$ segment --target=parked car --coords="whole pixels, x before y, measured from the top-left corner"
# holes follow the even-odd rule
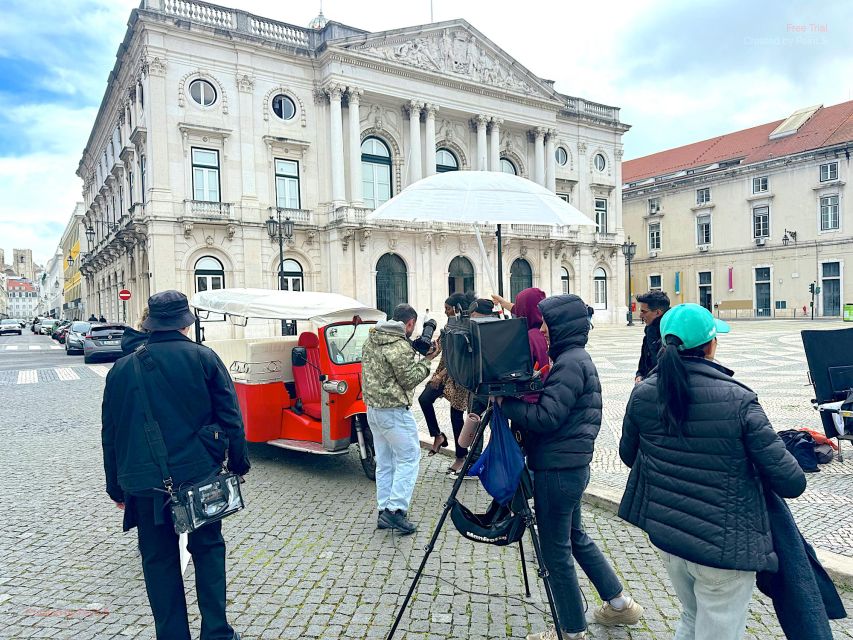
[[[13,319],[5,319],[0,321],[0,336],[7,333],[21,335],[22,331],[21,327],[18,321]]]
[[[67,333],[70,327],[71,323],[70,321],[66,321],[57,328],[52,335],[53,339],[57,340],[61,344],[65,343]]]
[[[75,353],[84,354],[84,342],[85,336],[92,326],[92,323],[83,321],[75,321],[68,327],[68,331],[65,337],[65,350],[67,355],[72,355]]]
[[[122,356],[121,341],[127,325],[110,323],[102,324],[92,324],[84,339],[83,349],[84,355],[84,362],[88,364],[97,360],[114,360]]]
[[[42,317],[37,319],[33,326],[33,333],[41,335],[49,335],[52,330],[53,324],[57,321],[53,318],[47,317]]]

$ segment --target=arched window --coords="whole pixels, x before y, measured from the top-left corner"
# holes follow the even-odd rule
[[[388,253],[383,255],[378,261],[376,269],[376,308],[386,313],[389,318],[392,316],[394,308],[399,304],[408,302],[407,268],[402,259],[397,255]]]
[[[564,266],[561,269],[561,289],[563,294],[570,294],[570,278],[568,270]]]
[[[594,298],[593,307],[596,309],[607,309],[607,275],[603,268],[599,267],[594,270]]]
[[[525,289],[533,286],[532,281],[532,270],[530,265],[524,258],[518,258],[512,263],[510,271],[510,283],[511,301],[514,301],[518,293]]]
[[[448,279],[449,287],[449,294],[458,293],[473,292],[475,289],[475,278],[474,269],[469,259],[462,256],[457,256],[450,262]]]
[[[519,175],[516,167],[512,161],[506,158],[500,158],[500,168],[502,172],[515,175]]]
[[[449,150],[445,148],[441,148],[436,151],[436,172],[441,173],[451,171],[457,171],[459,168],[459,164],[455,155]]]
[[[304,291],[304,276],[302,266],[296,260],[290,259],[285,259],[281,266],[281,273],[277,272],[275,276],[279,278],[279,289],[285,291]]]
[[[391,154],[386,144],[377,137],[368,137],[361,144],[362,158],[362,169],[363,195],[365,206],[369,208],[375,208],[389,200],[392,194],[391,187]]]
[[[197,292],[220,289],[224,288],[224,270],[221,262],[217,259],[211,256],[204,256],[197,261],[195,265],[195,286]]]

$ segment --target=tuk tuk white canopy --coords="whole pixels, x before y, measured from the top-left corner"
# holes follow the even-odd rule
[[[276,290],[240,288],[232,288],[198,292],[192,297],[191,304],[196,310],[245,318],[253,318],[273,320],[283,320],[312,321],[320,325],[350,320],[356,315],[365,321],[381,321],[386,319],[386,315],[382,312],[367,306],[352,298],[334,293],[282,291]]]

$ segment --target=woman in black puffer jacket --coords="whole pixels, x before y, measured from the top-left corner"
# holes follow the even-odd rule
[[[605,603],[594,614],[599,625],[636,624],[642,615],[642,607],[622,592],[622,585],[605,557],[583,529],[581,514],[581,499],[590,477],[589,466],[602,418],[601,388],[596,368],[585,348],[589,330],[587,307],[577,295],[562,295],[543,300],[537,305],[543,316],[542,332],[549,344],[549,354],[553,363],[539,399],[535,404],[512,398],[499,399],[505,414],[522,433],[529,466],[533,470],[535,510],[544,561],[549,571],[559,620],[564,639],[586,638],[586,623],[583,598],[579,588],[573,558],[577,560]],[[527,640],[556,640],[556,631],[552,628],[540,634],[530,634]]]
[[[737,640],[743,637],[748,607],[757,571],[774,571],[779,563],[773,549],[762,483],[784,498],[798,497],[806,487],[805,475],[773,429],[752,390],[732,378],[732,372],[714,361],[718,332],[728,332],[728,326],[698,304],[679,304],[662,317],[661,332],[664,342],[655,371],[633,389],[626,411],[619,451],[622,461],[632,469],[618,515],[647,532],[652,543],[660,549],[683,610],[676,635],[679,640],[706,638]]]

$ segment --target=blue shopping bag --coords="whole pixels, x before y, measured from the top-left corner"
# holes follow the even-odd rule
[[[509,504],[515,494],[519,484],[524,465],[524,458],[521,450],[511,431],[507,418],[502,412],[499,406],[494,404],[490,425],[491,435],[489,443],[478,460],[473,464],[469,471],[469,475],[479,477],[484,489],[501,505]]]

